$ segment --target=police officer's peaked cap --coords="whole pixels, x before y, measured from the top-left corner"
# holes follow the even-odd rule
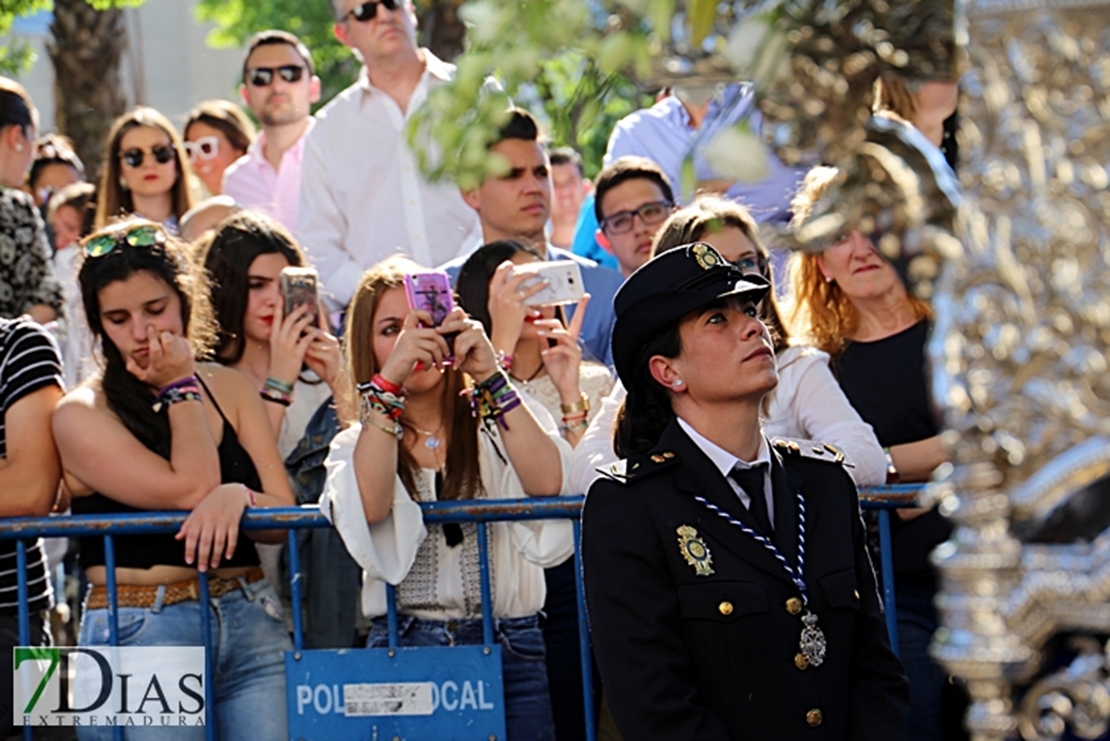
[[[635,271],[617,292],[614,300],[616,319],[612,334],[612,352],[617,373],[627,384],[633,373],[637,353],[658,333],[690,313],[718,299],[732,297],[759,302],[770,290],[770,282],[758,274],[744,273],[730,264],[712,247],[701,242],[670,250],[655,257]]]

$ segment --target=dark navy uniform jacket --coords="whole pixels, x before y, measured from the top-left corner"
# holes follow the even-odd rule
[[[755,523],[725,478],[673,420],[654,451],[626,462],[624,475],[597,480],[588,493],[582,520],[583,566],[592,642],[613,716],[626,741],[668,740],[835,741],[897,741],[907,737],[908,686],[897,657],[891,651],[864,537],[855,485],[834,456],[836,450],[816,444],[774,440],[771,447],[775,529],[773,541],[792,566],[797,563],[799,491],[805,502],[805,578],[810,606],[827,641],[827,653],[821,666],[808,665],[798,648],[802,627],[799,590],[778,560],[756,540],[693,499],[697,493],[755,530]],[[706,550],[709,559],[689,558]]]

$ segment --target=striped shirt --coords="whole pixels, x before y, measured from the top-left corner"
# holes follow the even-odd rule
[[[6,411],[24,397],[38,390],[53,385],[64,388],[60,355],[54,340],[42,327],[26,319],[0,319],[0,456],[6,456]],[[47,573],[41,539],[37,539],[26,551],[28,567],[27,580],[31,610],[41,610],[49,607],[52,592]],[[0,540],[0,612],[13,614],[17,607],[16,547],[14,540]]]

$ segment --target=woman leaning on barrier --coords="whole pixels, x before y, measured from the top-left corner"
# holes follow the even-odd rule
[[[778,382],[771,338],[756,309],[771,286],[766,279],[731,266],[710,246],[699,243],[658,255],[634,273],[616,295],[613,358],[628,392],[614,436],[618,453],[628,458],[591,486],[583,512],[582,555],[592,640],[612,713],[624,738],[717,740],[822,738],[831,741],[889,741],[905,737],[906,681],[889,644],[865,542],[855,487],[843,467],[819,443],[769,443],[762,433],[759,416],[764,397]]]
[[[291,646],[275,590],[263,579],[255,549],[238,528],[245,508],[291,505],[291,493],[258,392],[235,370],[194,360],[207,352],[213,332],[204,281],[179,244],[156,223],[133,219],[102,229],[83,241],[84,258],[78,277],[90,330],[102,343],[103,371],[65,397],[55,412],[53,425],[75,514],[108,514],[190,509],[191,513],[177,534],[116,537],[119,643],[125,646],[203,645],[201,619],[212,620],[215,714],[220,738],[238,738],[246,727],[257,738],[283,738],[286,732],[285,714],[272,712],[285,701],[283,655]],[[80,631],[79,644],[97,646],[110,642],[103,538],[81,538],[80,556],[92,585]],[[197,599],[197,571],[209,573],[210,604],[202,608]],[[81,728],[81,739],[110,738],[111,731]],[[255,539],[280,540],[282,533],[250,532]],[[128,729],[128,738],[145,738],[138,729]],[[203,738],[203,728],[195,728],[189,738]]]
[[[422,270],[404,258],[390,258],[364,274],[350,306],[345,344],[350,376],[361,391],[360,422],[337,435],[328,459],[329,475],[320,506],[339,531],[353,557],[364,568],[363,609],[374,620],[367,647],[387,646],[385,582],[397,585],[401,646],[435,646],[482,643],[480,579],[476,524],[424,525],[419,502],[476,499],[499,499],[566,494],[570,451],[547,411],[525,395],[519,395],[500,367],[481,325],[455,308],[437,329],[426,312],[410,311],[403,286],[403,274]],[[505,522],[488,525],[496,640],[501,644],[508,739],[553,739],[552,722],[544,660],[545,650],[538,617],[545,595],[543,567],[564,561],[574,549],[568,520]]]

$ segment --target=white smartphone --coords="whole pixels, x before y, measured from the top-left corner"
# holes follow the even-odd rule
[[[570,260],[559,260],[518,265],[514,269],[514,274],[534,274],[536,278],[525,281],[521,287],[533,285],[538,281],[546,281],[547,285],[525,300],[525,304],[531,306],[548,306],[575,303],[585,294],[580,268],[577,262]]]

